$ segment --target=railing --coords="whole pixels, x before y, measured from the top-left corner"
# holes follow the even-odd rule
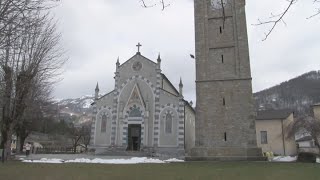
[[[77,153],[75,154],[81,153],[83,152],[79,149],[76,149],[76,151],[74,151],[74,148],[68,147],[45,147],[43,148],[35,148],[33,153],[36,154],[72,154]]]

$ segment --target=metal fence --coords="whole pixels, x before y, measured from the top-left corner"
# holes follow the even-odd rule
[[[79,154],[77,153],[82,153],[80,149],[77,148],[75,152],[74,153],[74,148],[70,147],[45,147],[43,148],[35,148],[33,151],[34,154],[75,154],[73,153]]]

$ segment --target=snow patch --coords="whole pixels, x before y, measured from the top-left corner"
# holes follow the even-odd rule
[[[82,104],[82,108],[90,108],[91,105],[94,101],[91,99],[88,99],[84,100]]]
[[[176,159],[177,158],[173,158],[171,159],[166,160],[163,162],[184,162],[184,160]]]
[[[134,157],[130,159],[99,159],[101,158],[91,159],[93,160],[83,158],[79,159],[64,161],[67,163],[90,163],[107,164],[132,164],[149,163],[164,163],[163,161],[156,159],[149,159],[145,157],[140,158],[136,157]]]
[[[317,158],[316,161],[318,163],[320,163],[320,158]]]
[[[104,164],[132,164],[151,163],[164,163],[179,162],[183,162],[185,161],[174,158],[166,160],[162,160],[149,158],[145,157],[133,157],[129,159],[104,159],[98,158],[92,159],[80,158],[72,160],[67,160],[65,161],[61,159],[51,159],[43,158],[39,160],[23,160],[22,158],[22,162],[31,163],[85,163]]]
[[[39,160],[24,160],[21,162],[32,163],[52,163],[57,164],[62,163],[65,161],[61,159],[51,159],[43,158]]]
[[[271,161],[278,162],[293,162],[297,160],[297,158],[295,155],[294,157],[288,156],[278,156],[274,157]]]

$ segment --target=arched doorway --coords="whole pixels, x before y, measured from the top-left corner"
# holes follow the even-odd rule
[[[128,115],[128,133],[127,150],[130,151],[140,151],[141,145],[141,139],[142,131],[141,124],[143,121],[142,111],[141,110],[139,106],[133,105],[134,106],[130,107],[130,111]]]
[[[128,143],[127,150],[130,151],[138,151],[140,150],[141,142],[141,124],[129,124],[128,127]]]

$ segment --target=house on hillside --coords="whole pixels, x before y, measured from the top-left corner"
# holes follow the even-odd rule
[[[315,104],[312,106],[313,112],[314,117],[318,119],[319,121],[320,119],[320,102],[319,104]]]
[[[262,148],[262,152],[273,152],[274,154],[287,156],[290,155],[295,155],[297,152],[297,148],[294,136],[288,136],[289,128],[290,124],[293,123],[294,119],[293,115],[293,111],[289,110],[266,110],[262,111],[258,111],[256,119],[256,127],[257,143],[258,147]]]
[[[302,149],[309,148],[315,148],[315,144],[313,138],[309,135],[305,135],[307,136],[304,136],[300,138],[299,137],[296,141],[297,144],[299,149],[304,148]]]
[[[303,132],[297,135],[301,135],[295,138],[297,139],[296,141],[298,145],[299,149],[299,152],[306,152],[319,153],[319,149],[318,148],[315,144],[316,144],[314,139],[308,131],[301,131]],[[311,106],[312,112],[313,110],[313,115],[316,120],[320,120],[320,104],[315,104]]]

